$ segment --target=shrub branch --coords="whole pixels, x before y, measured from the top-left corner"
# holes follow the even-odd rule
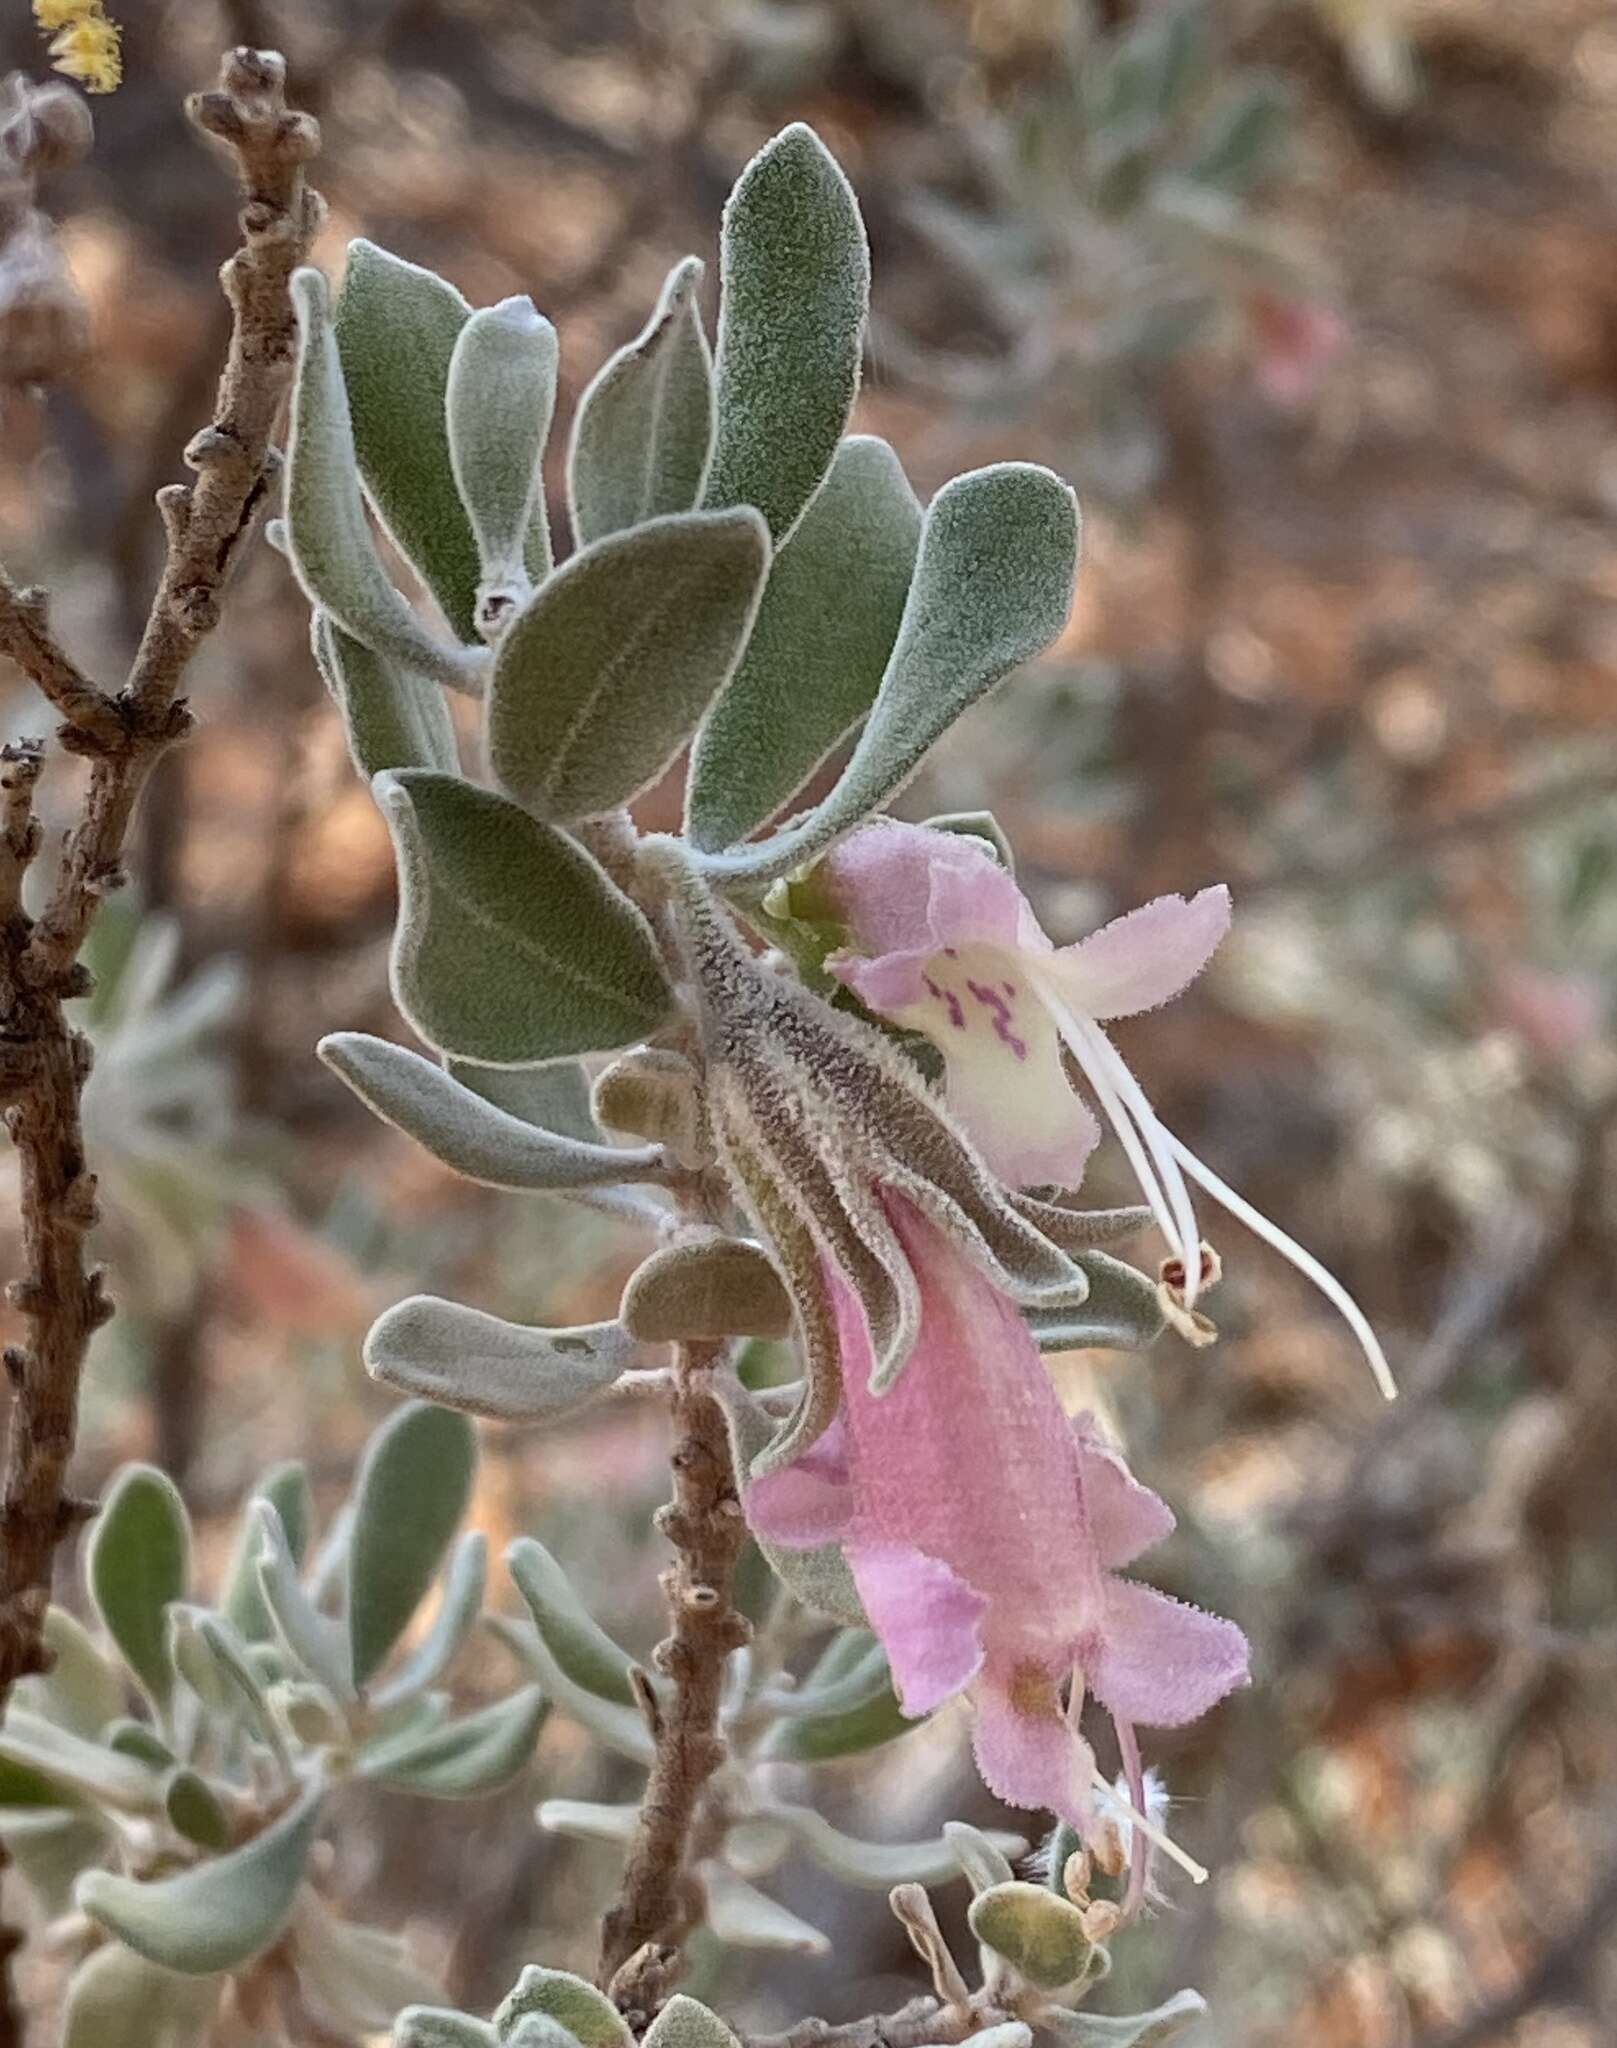
[[[41,843],[32,797],[45,755],[39,744],[7,749],[0,770],[0,1094],[19,1159],[23,1271],[7,1291],[28,1332],[3,1358],[14,1392],[0,1490],[0,1710],[15,1680],[46,1665],[41,1636],[57,1542],[92,1510],[65,1491],[88,1339],[112,1311],[100,1274],[86,1262],[85,1239],[96,1218],[95,1178],[84,1157],[80,1110],[91,1050],[62,1007],[91,986],[77,956],[101,898],[123,880],[122,854],[132,810],[153,764],[193,723],[178,689],[192,651],[217,622],[223,586],[270,485],[276,459],[270,440],[290,381],[296,340],[287,280],[306,254],[320,204],[303,186],[303,167],[319,147],[316,123],[284,106],[284,62],[277,54],[238,48],[222,61],[219,88],[189,102],[191,119],[232,153],[244,193],[241,247],[221,275],[235,317],[212,422],[185,450],[196,480],[158,493],[169,546],[139,649],[124,686],[113,694],[88,679],[52,635],[44,593],[16,588],[0,571],[0,648],[29,676],[61,717],[57,746],[89,760],[88,782],[37,921],[21,905],[22,880]]]
[[[658,1512],[657,1526],[675,1547],[676,1560],[662,1578],[672,1626],[652,1659],[671,1684],[663,1695],[643,1686],[640,1699],[655,1742],[655,1754],[616,1902],[604,1919],[599,1979],[626,2012],[650,2015],[673,1976],[679,1945],[702,1911],[699,1886],[688,1864],[702,1793],[726,1754],[719,1713],[727,1656],[750,1639],[750,1625],[732,1604],[731,1581],[746,1535],[725,1418],[709,1387],[710,1375],[724,1360],[723,1344],[693,1342],[677,1347],[671,1408],[673,1501]]]

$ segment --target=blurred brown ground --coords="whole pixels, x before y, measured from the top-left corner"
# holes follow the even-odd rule
[[[1378,112],[1354,80],[1339,31],[1364,35],[1376,4],[1215,6],[1230,51],[1275,67],[1297,96],[1291,160],[1262,200],[1329,280],[1348,340],[1304,408],[1276,410],[1233,331],[1146,377],[1159,474],[1132,503],[1091,506],[1078,610],[1059,655],[976,716],[913,795],[914,811],[994,806],[1059,938],[1158,890],[1232,883],[1238,935],[1194,995],[1123,1038],[1171,1124],[1348,1281],[1384,1335],[1408,1394],[1384,1414],[1342,1330],[1274,1256],[1228,1228],[1216,1351],[1068,1361],[1069,1393],[1110,1411],[1144,1474],[1183,1511],[1169,1583],[1242,1620],[1257,1645],[1257,1687],[1186,1736],[1158,1739],[1184,1838],[1216,1873],[1119,1949],[1118,2010],[1195,1981],[1242,2048],[1605,2048],[1617,2035],[1617,1400],[1613,1350],[1612,1000],[1617,924],[1617,20],[1606,0],[1433,0],[1401,10],[1421,80],[1406,111]],[[562,422],[600,358],[637,328],[671,259],[711,251],[716,208],[746,153],[788,117],[813,119],[842,157],[871,218],[878,315],[942,350],[981,347],[982,310],[907,225],[914,188],[955,175],[961,122],[1015,102],[1048,71],[1057,0],[894,0],[773,10],[765,65],[753,8],[422,0],[219,7],[129,3],[126,87],[99,107],[98,156],[49,195],[96,319],[97,358],[77,386],[5,412],[0,555],[55,590],[63,635],[111,673],[142,612],[157,539],[150,501],[202,411],[223,330],[211,272],[230,245],[230,197],[177,112],[226,39],[278,41],[325,126],[326,262],[358,231],[446,272],[476,301],[528,290],[563,334]],[[392,1029],[384,974],[392,863],[307,655],[303,611],[277,558],[260,548],[193,690],[203,727],[148,804],[136,860],[148,904],[178,917],[185,964],[236,959],[246,988],[219,1070],[240,1114],[210,1162],[207,1199],[166,1208],[177,1281],[142,1291],[151,1256],[137,1218],[108,1247],[129,1314],[105,1334],[86,1408],[85,1483],[131,1454],[176,1466],[215,1541],[249,1476],[292,1452],[334,1486],[380,1406],[357,1362],[367,1316],[400,1293],[429,1287],[538,1321],[610,1313],[627,1256],[596,1222],[460,1186],[365,1117],[311,1057],[326,1028]],[[524,1955],[582,1961],[609,1864],[534,1834],[521,1799],[437,1825],[428,1854],[391,1855],[406,1820],[381,1803],[354,1854],[353,1886],[442,1954],[458,1902],[474,1904],[452,1947],[458,1989],[485,2003]],[[478,1511],[495,1536],[540,1528],[643,1642],[654,1627],[655,1422],[621,1415],[558,1443],[490,1434]],[[1092,457],[1061,388],[1017,408],[949,404],[877,351],[859,422],[892,438],[923,495],[968,462],[1027,454],[1085,481]],[[904,1995],[903,1939],[860,1899],[814,1897],[811,1915],[837,1932],[835,1969],[720,1963],[726,1993],[766,2012],[850,2013]],[[966,1789],[924,1744],[908,1781],[885,1763],[878,1790],[897,1832]],[[556,1722],[538,1765],[547,1792],[624,1796]],[[22,6],[7,10],[0,57],[38,66]],[[40,720],[18,685],[0,711],[12,731]]]

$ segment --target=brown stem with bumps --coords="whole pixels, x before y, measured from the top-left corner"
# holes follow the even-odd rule
[[[674,1499],[657,1514],[658,1527],[676,1547],[676,1561],[662,1576],[672,1627],[652,1659],[670,1686],[657,1695],[645,1684],[639,1697],[655,1742],[655,1754],[617,1900],[604,1921],[598,1978],[626,2013],[650,2016],[677,1971],[679,1945],[701,1912],[699,1885],[687,1862],[702,1792],[726,1755],[719,1714],[727,1657],[750,1639],[750,1625],[731,1603],[731,1581],[746,1535],[725,1418],[709,1387],[710,1374],[724,1362],[724,1344],[691,1342],[677,1347],[672,1402]]]
[[[155,761],[193,722],[177,690],[194,647],[217,623],[222,588],[267,493],[275,461],[271,438],[292,374],[295,328],[287,286],[318,221],[318,201],[303,187],[303,167],[319,147],[316,124],[284,106],[284,63],[276,53],[237,49],[222,61],[219,91],[196,96],[188,105],[193,122],[231,150],[244,192],[243,245],[221,274],[234,322],[212,422],[185,451],[197,481],[158,493],[168,539],[167,560],[126,685],[113,694],[84,676],[51,634],[43,592],[17,589],[0,573],[0,647],[28,674],[64,720],[56,737],[63,750],[89,758],[89,783],[37,922],[21,906],[22,877],[40,848],[31,795],[44,758],[38,746],[6,750],[0,786],[0,1088],[20,1165],[23,1274],[7,1291],[27,1325],[27,1341],[4,1354],[14,1393],[0,1492],[0,1710],[16,1679],[47,1665],[41,1637],[57,1543],[91,1509],[66,1493],[83,1363],[91,1335],[112,1311],[99,1274],[85,1260],[85,1239],[95,1220],[95,1178],[84,1157],[79,1105],[90,1062],[90,1045],[67,1021],[63,1003],[91,986],[77,956],[102,895],[123,881],[122,853],[132,810]],[[20,2038],[9,1996],[0,2001],[0,2046]]]

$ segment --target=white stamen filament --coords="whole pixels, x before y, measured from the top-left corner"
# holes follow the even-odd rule
[[[1187,1187],[1173,1148],[1173,1142],[1160,1122],[1138,1081],[1099,1026],[1087,1020],[1081,1020],[1099,1062],[1105,1067],[1117,1093],[1133,1119],[1169,1200],[1178,1234],[1185,1277],[1182,1292],[1185,1309],[1193,1309],[1201,1284],[1200,1233]]]
[[[1132,1801],[1123,1797],[1097,1767],[1093,1774],[1093,1784],[1105,1801],[1126,1816],[1131,1826],[1140,1829],[1141,1835],[1177,1864],[1199,1885],[1208,1881],[1210,1871],[1196,1861],[1134,1805]]]
[[[1183,1167],[1216,1200],[1256,1235],[1274,1247],[1327,1297],[1347,1321],[1367,1359],[1383,1395],[1389,1401],[1397,1399],[1398,1389],[1384,1352],[1367,1318],[1347,1290],[1321,1262],[1238,1194],[1176,1138],[1164,1129],[1161,1133]]]
[[[1115,1086],[1110,1069],[1114,1061],[1144,1107],[1151,1126],[1160,1131],[1139,1086],[1093,1021],[1070,1010],[1057,987],[1042,983],[1040,991],[1062,1038],[1094,1090],[1098,1102],[1123,1147],[1141,1189],[1170,1248],[1180,1260],[1185,1274],[1185,1303],[1193,1307],[1200,1280],[1200,1239],[1184,1182],[1172,1158],[1161,1146],[1151,1144],[1151,1131],[1138,1131]],[[1158,1170],[1165,1160],[1168,1171],[1160,1179]],[[1173,1200],[1168,1191],[1168,1172],[1172,1177]]]

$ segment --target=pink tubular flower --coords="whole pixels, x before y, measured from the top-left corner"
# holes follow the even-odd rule
[[[1064,1054],[1076,1063],[1112,1126],[1184,1277],[1184,1309],[1193,1309],[1202,1273],[1200,1241],[1186,1174],[1313,1281],[1349,1322],[1388,1398],[1396,1392],[1380,1345],[1358,1305],[1329,1271],[1233,1190],[1161,1124],[1137,1081],[1100,1027],[1104,1021],[1155,1008],[1180,993],[1206,964],[1230,925],[1230,901],[1224,886],[1157,898],[1068,947],[1054,948],[1010,875],[981,842],[956,834],[881,819],[851,835],[823,859],[814,880],[853,942],[826,965],[876,1013],[931,1038],[945,1057],[948,1104],[996,1173],[1014,1186],[1077,1185],[1100,1133],[1098,1123],[1069,1083]]]
[[[1248,1646],[1238,1627],[1114,1574],[1173,1529],[1173,1515],[1085,1425],[1069,1423],[1017,1309],[904,1198],[887,1192],[881,1202],[919,1282],[922,1308],[915,1352],[904,1374],[879,1396],[869,1390],[876,1363],[865,1322],[851,1289],[828,1267],[838,1322],[844,1395],[840,1417],[802,1458],[751,1483],[745,1500],[749,1521],[770,1542],[801,1549],[839,1541],[870,1621],[887,1652],[903,1711],[919,1717],[965,1689],[975,1707],[974,1750],[985,1783],[1011,1805],[1052,1810],[1093,1839],[1097,1824],[1095,1759],[1076,1727],[1086,1689],[1113,1714],[1138,1806],[1142,1797],[1132,1725],[1175,1726],[1195,1719],[1247,1677]]]

